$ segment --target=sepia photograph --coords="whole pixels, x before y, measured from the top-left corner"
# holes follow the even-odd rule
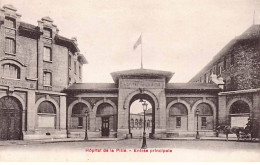
[[[260,0],[109,0],[0,0],[0,162],[260,162]]]

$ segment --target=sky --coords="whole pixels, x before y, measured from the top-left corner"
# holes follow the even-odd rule
[[[259,10],[260,2],[256,0],[183,0],[179,1],[175,0],[97,0],[8,0],[1,0],[1,7],[5,4],[11,4],[18,9],[18,13],[22,15],[22,21],[36,25],[38,20],[45,16],[50,16],[58,27],[60,31],[59,34],[68,38],[77,37],[79,48],[86,58],[89,63],[83,67],[83,82],[102,82],[113,83],[110,72],[132,69],[140,69],[140,46],[134,51],[133,46],[142,32],[143,59],[144,68],[151,69],[170,71],[175,73],[170,82],[188,82],[197,73],[231,40],[242,33],[252,25],[254,9],[256,23],[260,23]]]

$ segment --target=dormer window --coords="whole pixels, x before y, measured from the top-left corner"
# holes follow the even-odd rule
[[[8,17],[6,17],[5,20],[5,26],[11,28],[15,28],[16,26],[16,24],[15,19]]]
[[[48,28],[45,28],[44,27],[43,32],[44,37],[51,38],[52,38],[52,30]]]

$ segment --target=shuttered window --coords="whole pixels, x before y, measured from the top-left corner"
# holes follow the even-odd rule
[[[10,53],[15,54],[16,53],[15,46],[16,48],[15,44],[15,40],[11,38],[5,38],[5,51],[6,53]]]

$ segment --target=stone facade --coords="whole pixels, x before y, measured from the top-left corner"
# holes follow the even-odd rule
[[[66,124],[67,111],[66,102],[66,94],[61,92],[72,83],[77,82],[81,82],[80,70],[82,65],[86,63],[86,59],[79,52],[75,40],[68,39],[59,35],[57,26],[53,24],[53,20],[49,17],[45,17],[38,21],[38,26],[25,23],[21,21],[21,16],[12,5],[5,5],[0,11],[0,82],[1,119],[13,122],[13,116],[19,118],[21,110],[21,124],[17,123],[13,126],[5,123],[1,123],[1,133],[4,134],[6,133],[5,127],[20,132],[20,136],[15,139],[32,139],[55,138],[67,137]],[[18,106],[14,110],[10,109],[7,110],[2,108],[6,106],[8,101],[17,103]],[[45,108],[49,106],[53,107],[53,113],[48,112]],[[12,135],[7,137],[1,137],[2,140],[6,140],[13,139]],[[45,72],[49,72],[51,76],[47,79]],[[51,53],[44,52],[46,46]],[[69,64],[69,56],[72,56],[71,64]],[[54,125],[45,124],[49,122]],[[46,34],[46,29],[50,32]],[[75,63],[77,66],[73,67]],[[76,67],[76,71],[73,70]]]
[[[237,37],[231,41],[215,56],[211,62],[207,65],[195,76],[189,82],[201,82],[210,83],[211,74],[215,74],[219,77],[223,78],[225,83],[225,87],[224,91],[230,91],[260,88],[260,75],[259,71],[260,67],[260,35],[259,31],[260,29],[260,25],[253,25],[248,29],[241,35]]]
[[[100,84],[83,83],[81,84],[74,84],[64,91],[67,93],[68,117],[68,123],[69,127],[68,132],[69,137],[85,137],[85,130],[81,127],[77,129],[69,126],[75,122],[71,120],[74,117],[73,108],[80,104],[84,104],[89,109],[89,113],[85,114],[85,118],[89,120],[90,126],[88,130],[89,138],[98,137],[102,137],[104,127],[108,127],[104,123],[104,119],[108,119],[109,132],[108,137],[128,138],[136,136],[136,129],[131,128],[133,124],[132,119],[134,115],[129,113],[131,105],[134,101],[142,99],[148,101],[152,107],[148,116],[150,120],[149,137],[154,138],[162,138],[176,136],[195,136],[197,121],[199,124],[199,128],[201,136],[214,136],[217,123],[218,106],[217,105],[217,94],[220,90],[217,85],[211,84],[197,84],[191,83],[186,84],[168,83],[173,74],[170,72],[145,69],[136,69],[134,70],[122,71],[111,73],[115,83],[113,84],[104,83]],[[196,116],[196,110],[199,110],[199,116]],[[84,108],[80,109],[85,112]],[[113,126],[116,122],[117,126]]]
[[[197,83],[169,83],[174,73],[167,71],[163,71],[147,69],[136,69],[110,73],[115,83],[81,83],[82,77],[81,73],[82,65],[88,63],[77,47],[77,38],[69,39],[59,35],[59,30],[50,17],[44,17],[39,21],[37,26],[25,23],[20,20],[21,16],[13,6],[6,4],[0,12],[0,140],[38,139],[53,138],[85,137],[86,130],[89,138],[106,137],[128,138],[132,137],[131,122],[133,117],[130,113],[130,106],[134,101],[143,99],[149,102],[152,107],[147,117],[150,121],[149,138],[162,138],[178,136],[195,136],[196,130],[200,131],[200,136],[215,136],[216,126],[225,124],[242,126],[248,118],[260,120],[259,65],[259,42],[258,31],[259,26],[252,26],[246,33],[230,43],[224,50],[193,79]],[[217,74],[219,78],[224,77],[226,88],[221,90],[221,86],[210,82],[208,71],[212,75]],[[202,84],[203,74],[205,79]]]
[[[254,129],[259,130],[260,126],[260,122],[259,112],[260,106],[259,106],[260,74],[259,70],[260,68],[260,35],[259,31],[260,29],[260,25],[253,25],[242,34],[231,41],[214,57],[212,61],[208,64],[195,76],[189,82],[199,82],[214,83],[212,77],[222,78],[224,82],[224,87],[222,91],[218,94],[219,117],[218,118],[219,125],[223,125],[239,126],[244,127],[248,119],[254,120],[258,120],[258,125],[256,125]],[[237,110],[237,113],[231,112]]]

